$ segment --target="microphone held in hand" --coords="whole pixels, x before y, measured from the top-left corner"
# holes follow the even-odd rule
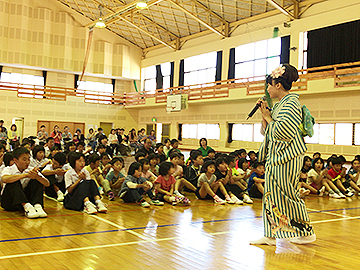
[[[247,119],[245,120],[247,120],[254,115],[257,110],[258,110],[261,105],[262,101],[266,101],[267,97],[265,96],[264,95],[261,99],[261,101],[257,103],[250,113],[249,112]]]

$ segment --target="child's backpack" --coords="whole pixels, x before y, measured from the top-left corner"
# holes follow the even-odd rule
[[[299,126],[300,133],[302,137],[306,137],[307,136],[312,137],[314,133],[313,128],[315,121],[314,117],[312,116],[308,108],[304,105],[302,107],[302,122]]]

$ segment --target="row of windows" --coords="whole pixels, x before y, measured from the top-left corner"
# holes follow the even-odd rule
[[[281,37],[256,42],[239,46],[235,48],[235,78],[247,78],[251,77],[264,76],[269,73],[280,65],[281,45]],[[184,85],[194,85],[198,84],[211,83],[216,81],[216,68],[218,59],[217,52],[212,52],[190,57],[184,59]],[[160,74],[157,74],[156,65],[143,68],[144,90],[153,92],[160,86],[155,82]],[[160,64],[161,68],[161,75],[163,77],[163,89],[170,87],[170,62]],[[168,69],[164,67],[168,65]]]
[[[322,124],[314,124],[314,133],[313,137],[305,137],[305,142],[311,144],[340,145],[360,145],[360,123],[326,123]],[[219,124],[182,124],[182,138],[187,139],[197,139],[204,138],[218,140],[220,139],[220,128]],[[260,132],[261,128],[261,124],[257,123],[255,124],[234,124],[232,131],[232,139],[238,141],[242,141],[263,142],[264,137]]]
[[[0,81],[4,83],[22,84],[27,85],[29,89],[22,89],[18,96],[23,97],[27,97],[44,98],[45,93],[43,88],[45,84],[43,76],[39,76],[26,74],[11,73],[1,72]],[[111,104],[111,96],[108,97],[104,96],[98,98],[102,100],[96,100],[98,92],[105,93],[114,93],[114,86],[111,84],[99,82],[87,81],[80,81],[80,83],[77,89],[78,89],[81,96],[81,90],[86,90],[85,99],[89,102],[98,103]]]

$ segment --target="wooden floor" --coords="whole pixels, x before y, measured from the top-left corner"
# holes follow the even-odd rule
[[[286,240],[278,241],[277,246],[249,246],[248,241],[262,237],[261,201],[257,200],[253,205],[236,206],[232,205],[215,205],[210,201],[195,200],[194,194],[187,194],[193,200],[190,207],[168,205],[144,209],[135,204],[124,204],[117,198],[114,202],[109,202],[108,213],[90,216],[82,213],[63,209],[62,204],[46,198],[45,203],[48,218],[31,220],[26,218],[20,213],[0,211],[0,269],[139,269],[350,269],[359,265],[360,261],[357,257],[360,244],[358,233],[360,225],[360,198],[356,197],[349,199],[338,200],[325,197],[310,196],[305,200],[318,238],[314,244],[303,246],[291,244]]]

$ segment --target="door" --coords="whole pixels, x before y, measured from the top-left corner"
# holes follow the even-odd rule
[[[100,126],[103,130],[104,133],[107,137],[110,133],[113,125],[113,123],[104,122],[100,122]]]
[[[165,139],[170,139],[170,124],[162,124],[162,139],[161,139],[164,144]]]
[[[21,142],[24,137],[23,136],[24,120],[24,118],[13,118],[13,121],[12,122],[16,125],[18,133],[20,138],[19,137],[19,142]]]

